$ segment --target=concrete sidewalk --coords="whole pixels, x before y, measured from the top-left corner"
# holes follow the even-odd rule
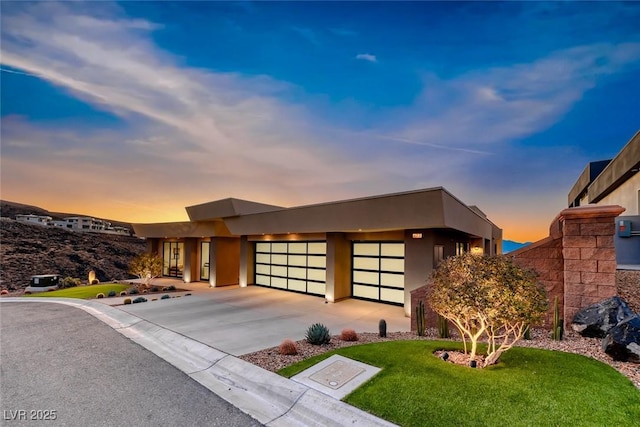
[[[16,303],[43,302],[63,304],[79,308],[99,319],[119,332],[165,360],[219,396],[267,426],[340,426],[351,425],[374,426],[392,426],[392,424],[310,388],[265,370],[182,334],[171,331],[127,312],[95,301],[61,298],[1,298],[0,303]]]

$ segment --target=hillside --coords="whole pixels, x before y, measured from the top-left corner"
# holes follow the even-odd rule
[[[46,216],[50,216],[55,220],[59,220],[67,217],[80,216],[88,216],[83,214],[54,212],[51,212],[36,206],[28,205],[10,201],[0,200],[0,213],[3,218],[8,218],[15,219],[15,215],[26,214],[30,214]],[[101,219],[110,222],[112,225],[125,227],[132,231],[131,223],[116,221],[110,219],[95,217],[97,219]]]
[[[15,290],[22,289],[27,286],[31,275],[42,274],[58,274],[64,277],[69,276],[79,278],[86,282],[90,270],[94,270],[98,279],[102,282],[117,279],[125,279],[131,277],[127,272],[130,261],[138,254],[144,251],[146,247],[145,241],[135,237],[94,233],[81,233],[55,227],[45,227],[33,224],[22,223],[9,219],[3,202],[2,206],[0,258],[0,285],[2,289]],[[32,209],[29,213],[42,214]]]

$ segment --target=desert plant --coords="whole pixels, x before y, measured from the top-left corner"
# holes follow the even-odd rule
[[[152,280],[162,274],[163,261],[157,254],[151,253],[142,253],[133,259],[129,267],[129,272],[143,280],[144,280],[143,288],[148,287]]]
[[[496,363],[503,352],[508,350],[522,337],[526,326],[540,322],[547,309],[547,300],[544,290],[538,282],[535,273],[517,266],[512,259],[504,256],[483,256],[468,253],[448,258],[441,262],[434,274],[429,296],[429,301],[434,311],[453,322],[458,329],[462,338],[465,354],[467,350],[467,341],[471,343],[470,356],[471,361],[475,358],[479,339],[486,334],[488,344],[484,367]]]
[[[159,292],[159,288],[157,286],[153,286],[150,291],[153,292]]]
[[[168,288],[169,291],[175,291],[176,289],[177,288],[173,285],[170,285]]]
[[[298,353],[296,343],[289,339],[284,339],[286,340],[283,340],[279,347],[279,354],[284,355],[295,355]]]
[[[171,298],[170,295],[166,294],[162,295],[161,298],[162,300],[166,299],[170,299]]]
[[[90,285],[95,285],[99,284],[99,280],[97,279],[93,279],[90,283]]]
[[[59,288],[63,289],[66,288],[70,288],[80,286],[82,282],[79,278],[75,278],[68,276],[63,279],[63,280],[59,282]]]
[[[131,298],[126,298],[123,303],[126,305],[131,304],[132,304],[132,302]]]
[[[103,293],[98,293],[96,296],[96,298],[105,298],[105,294]]]
[[[553,322],[552,326],[551,339],[559,341],[563,339],[564,326],[564,322],[562,318],[560,318],[559,301],[559,297],[555,296],[554,300],[553,311]]]
[[[5,295],[9,294],[9,291],[7,289],[3,289],[0,291],[0,295]]]
[[[135,304],[137,303],[140,303],[147,302],[147,299],[141,296],[136,298],[131,302]]]
[[[379,336],[382,337],[387,337],[387,325],[385,320],[383,319],[382,318],[379,322]]]
[[[418,305],[415,310],[416,311],[416,315],[417,335],[420,336],[424,336],[425,332],[425,313],[424,304],[422,300],[420,300]]]
[[[305,337],[308,343],[315,345],[320,345],[329,343],[331,338],[329,330],[324,324],[316,323],[309,327],[306,333]]]
[[[438,337],[441,338],[450,338],[449,324],[448,319],[440,315],[437,316],[437,321]]]
[[[127,292],[125,291],[121,291],[119,295],[122,296],[126,296],[127,294]]]
[[[116,291],[114,290],[110,290],[107,295],[109,297],[115,297],[116,295]]]
[[[129,295],[135,295],[139,293],[138,289],[137,288],[133,288],[129,290]]]
[[[357,333],[352,329],[346,328],[348,329],[343,329],[341,332],[340,339],[343,341],[357,341],[358,339]]]

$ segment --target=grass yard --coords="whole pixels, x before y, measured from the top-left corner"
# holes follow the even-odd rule
[[[503,354],[499,363],[484,369],[474,369],[445,362],[431,354],[436,350],[462,350],[462,343],[435,341],[394,341],[342,348],[308,359],[278,371],[284,377],[290,377],[333,354],[339,354],[383,369],[378,375],[346,397],[344,401],[384,419],[405,426],[569,426],[640,425],[640,391],[624,376],[608,365],[580,355],[545,350],[516,347]]]
[[[30,295],[24,295],[28,297],[60,297],[86,299],[95,298],[98,293],[103,293],[106,297],[109,291],[114,290],[118,294],[122,291],[130,287],[130,285],[116,284],[103,284],[87,286],[81,286],[48,292],[35,293]]]

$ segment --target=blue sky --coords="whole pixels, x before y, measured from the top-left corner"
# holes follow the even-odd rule
[[[552,218],[566,206],[567,193],[588,161],[612,158],[640,127],[640,3],[358,2],[134,2],[112,3],[1,2],[2,198],[61,211],[72,211],[134,222],[186,220],[185,206],[229,196],[288,206],[430,187],[443,186],[467,204],[476,204],[504,229],[505,239],[532,240],[543,237]]]

